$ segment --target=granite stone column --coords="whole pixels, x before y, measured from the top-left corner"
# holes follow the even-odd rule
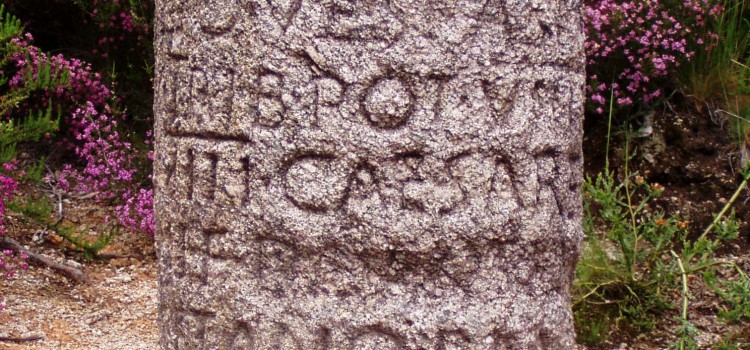
[[[161,341],[161,349],[296,349],[300,350],[387,349],[571,349],[574,343],[569,291],[581,236],[582,131],[584,68],[581,5],[577,0],[526,1],[332,0],[157,0],[156,41],[156,145],[155,174]]]

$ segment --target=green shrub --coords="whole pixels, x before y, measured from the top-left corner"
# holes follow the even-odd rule
[[[4,6],[0,5],[0,71],[4,72],[0,76],[0,164],[8,162],[15,158],[16,145],[25,142],[38,142],[42,137],[49,136],[59,130],[59,113],[53,114],[52,101],[48,102],[48,107],[42,110],[36,109],[30,109],[28,115],[22,118],[12,116],[11,112],[28,99],[32,94],[53,89],[64,86],[68,80],[68,75],[66,71],[55,72],[49,64],[42,64],[35,70],[27,70],[25,78],[18,82],[19,86],[11,88],[9,78],[17,67],[14,67],[14,57],[27,54],[27,48],[17,40],[23,34],[20,20],[5,12]]]
[[[629,145],[626,140],[626,157],[621,181],[617,181],[613,172],[606,165],[604,173],[593,178],[587,177],[583,185],[585,214],[584,227],[586,238],[577,268],[573,291],[573,305],[579,341],[588,344],[603,342],[612,327],[641,333],[652,329],[667,311],[678,309],[680,326],[678,333],[680,340],[673,346],[678,349],[691,349],[697,347],[694,337],[698,331],[689,321],[688,306],[690,295],[689,276],[700,276],[724,301],[725,309],[719,313],[727,322],[750,317],[750,280],[745,272],[733,263],[716,258],[715,252],[724,243],[737,237],[739,227],[730,208],[750,178],[750,168],[747,172],[737,191],[708,228],[696,239],[689,239],[686,222],[676,215],[668,215],[652,210],[651,203],[665,190],[660,184],[650,184],[640,175],[630,173],[628,167],[632,156],[627,150]],[[737,273],[733,281],[718,279],[716,273],[720,266],[731,267]]]

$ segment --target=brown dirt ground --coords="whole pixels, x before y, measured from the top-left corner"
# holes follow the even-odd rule
[[[6,306],[0,314],[0,337],[18,337],[41,336],[42,340],[18,343],[0,341],[0,349],[18,350],[43,349],[156,349],[158,340],[156,323],[157,305],[156,268],[153,241],[143,235],[122,234],[103,252],[120,257],[107,260],[88,262],[53,235],[41,228],[23,221],[17,214],[7,217],[10,238],[15,238],[31,250],[83,270],[90,280],[84,283],[74,283],[48,269],[33,265],[10,280],[0,280],[0,299]],[[667,111],[654,117],[654,132],[650,137],[637,139],[638,154],[632,165],[649,183],[658,182],[667,188],[655,205],[655,209],[680,214],[689,221],[690,229],[697,236],[736,189],[738,178],[732,167],[737,161],[737,149],[723,127],[701,113],[693,112],[683,114]],[[710,348],[721,336],[731,333],[750,340],[750,322],[731,325],[719,322],[716,316],[719,306],[714,295],[696,280],[691,280],[690,320],[702,331],[699,340],[704,348]],[[678,325],[675,321],[676,312],[663,317],[664,321],[652,332],[645,334],[613,332],[607,341],[589,349],[662,349],[674,342],[674,332]],[[106,213],[102,208],[89,200],[78,198],[73,194],[65,194],[63,204],[66,220],[70,225],[95,232],[103,230],[101,219]],[[750,191],[745,191],[734,208],[742,222],[741,237],[730,245],[721,249],[721,258],[738,262],[750,271]],[[603,168],[604,152],[603,138],[596,136],[585,139],[586,169],[588,174],[595,174]],[[622,136],[613,137],[610,160],[614,169],[621,169],[624,151]],[[586,123],[587,135],[606,135],[606,124],[599,121]],[[27,188],[23,192],[34,192],[38,190]]]

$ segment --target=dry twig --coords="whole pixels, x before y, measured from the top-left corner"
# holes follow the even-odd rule
[[[0,247],[4,247],[12,250],[18,253],[22,253],[27,255],[30,261],[46,267],[48,267],[65,276],[77,282],[86,282],[88,279],[82,271],[76,268],[66,265],[58,263],[48,258],[43,255],[34,253],[27,250],[23,246],[13,239],[8,237],[2,236],[0,239]]]

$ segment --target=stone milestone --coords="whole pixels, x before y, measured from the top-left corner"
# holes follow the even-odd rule
[[[155,183],[159,268],[161,349],[334,349],[566,349],[574,347],[569,291],[581,236],[582,129],[584,68],[580,1],[291,0],[157,0],[155,101],[156,129]]]

